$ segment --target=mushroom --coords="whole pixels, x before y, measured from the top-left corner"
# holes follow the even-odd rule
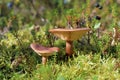
[[[48,31],[50,32],[57,36],[63,40],[67,41],[66,42],[66,54],[67,56],[71,56],[73,53],[73,45],[72,45],[74,40],[78,40],[80,38],[87,32],[91,29],[88,28],[79,28],[75,29],[52,29]]]
[[[59,50],[59,48],[57,47],[45,47],[36,43],[32,43],[30,46],[38,55],[42,56],[42,64],[46,64],[48,57],[49,56],[53,55],[55,53],[53,52],[58,52]]]

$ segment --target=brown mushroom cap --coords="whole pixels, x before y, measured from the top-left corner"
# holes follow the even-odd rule
[[[66,40],[71,41],[76,40],[80,38],[85,34],[87,33],[85,32],[87,32],[91,29],[87,28],[79,28],[75,29],[52,29],[48,31],[59,37],[63,40]]]
[[[53,47],[47,48],[49,47],[43,47],[43,46],[36,43],[33,43],[30,45],[31,47],[38,55],[43,56],[48,56],[53,55],[54,52],[58,52],[59,50],[59,48],[57,47]]]

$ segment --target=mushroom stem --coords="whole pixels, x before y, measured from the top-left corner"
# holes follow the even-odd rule
[[[66,41],[66,54],[67,56],[71,56],[73,53],[73,44],[72,46],[73,42],[74,41]]]
[[[42,64],[45,65],[47,61],[48,57],[46,56],[42,56]]]

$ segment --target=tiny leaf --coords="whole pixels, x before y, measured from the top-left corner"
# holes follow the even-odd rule
[[[94,29],[98,29],[100,27],[101,23],[96,23],[94,27]]]

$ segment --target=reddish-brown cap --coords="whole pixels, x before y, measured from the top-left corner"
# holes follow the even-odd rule
[[[66,40],[71,41],[76,40],[80,38],[85,34],[87,34],[85,33],[91,30],[88,28],[78,28],[76,29],[52,29],[48,31],[50,32],[57,36],[58,38],[59,36],[62,40]]]
[[[43,56],[49,56],[53,54],[54,52],[58,52],[59,50],[59,48],[57,47],[48,47],[50,48],[46,47],[45,47],[36,43],[32,43],[30,46],[38,55]]]

